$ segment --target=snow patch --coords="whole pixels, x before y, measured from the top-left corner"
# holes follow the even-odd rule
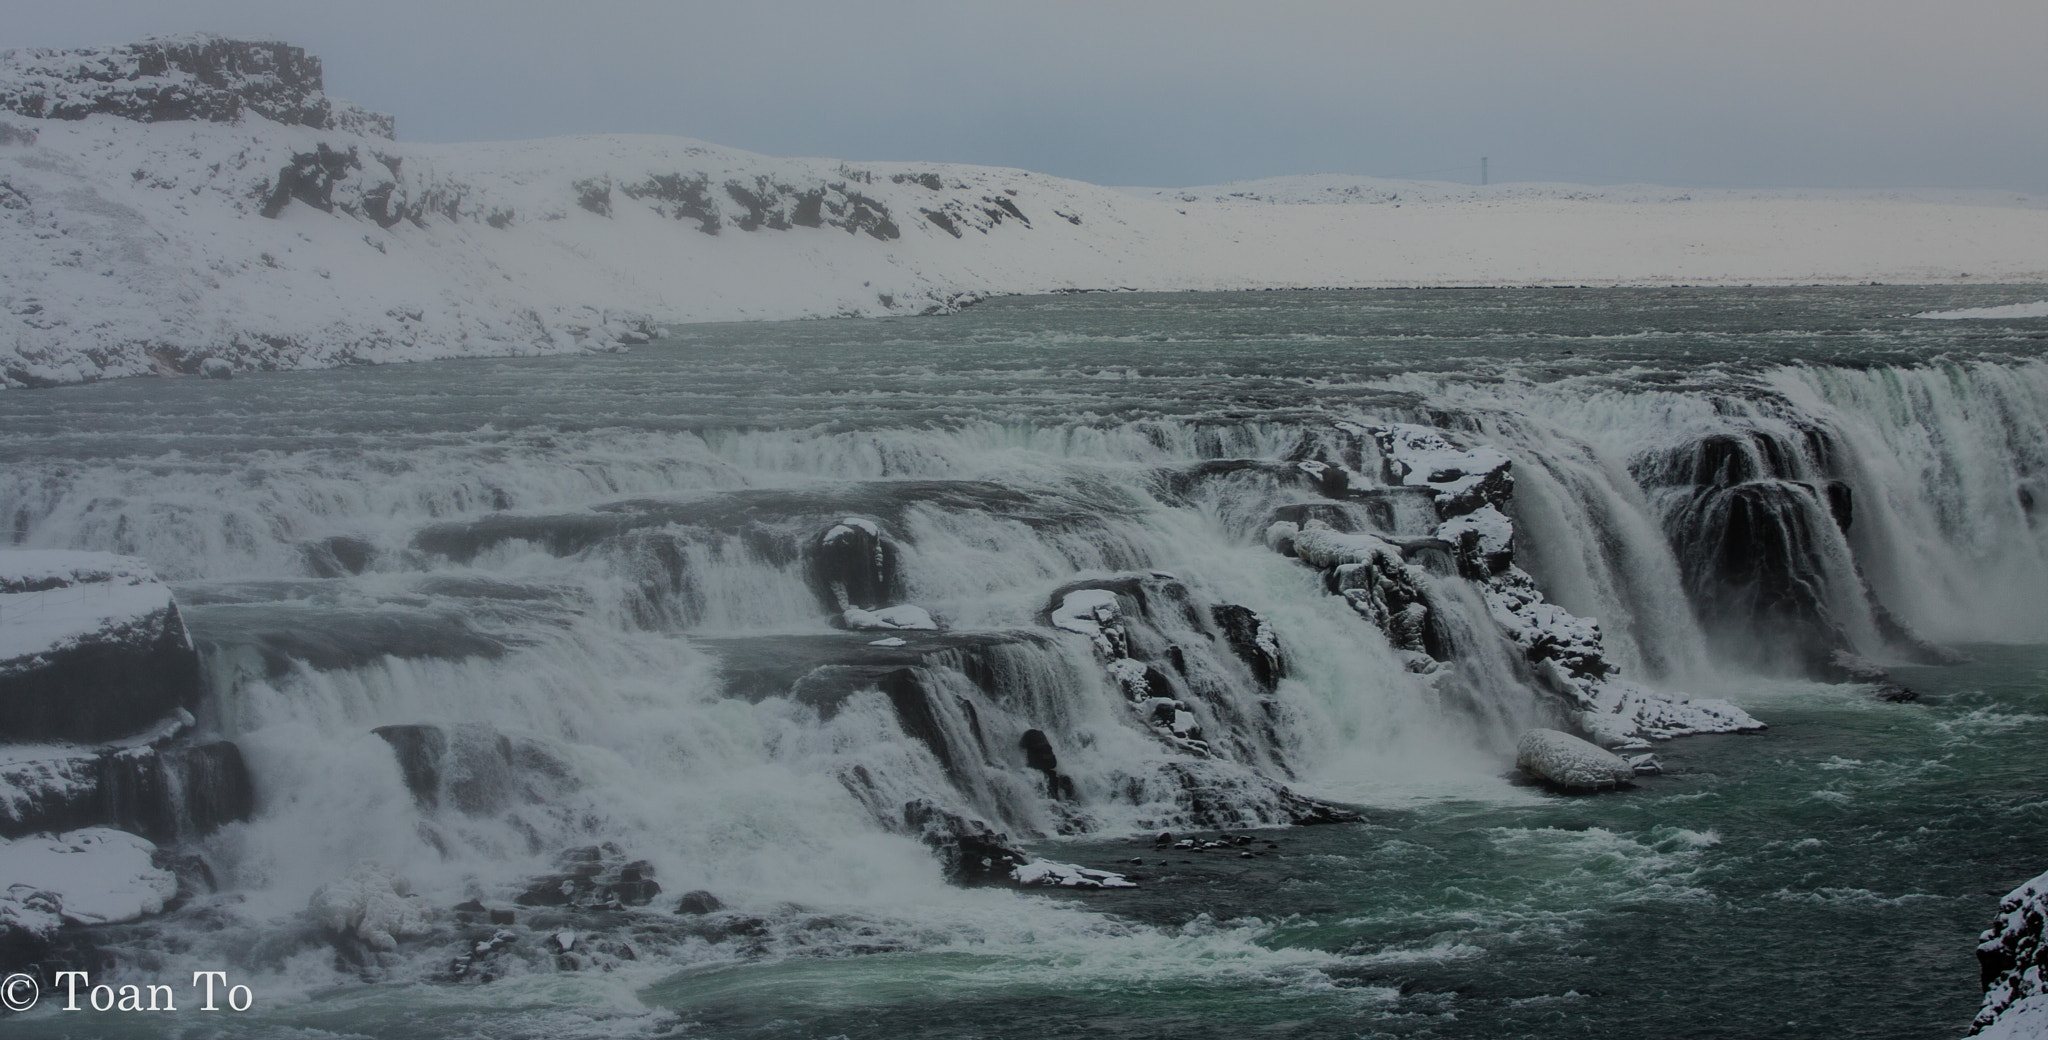
[[[56,551],[0,551],[0,675],[37,668],[48,655],[88,643],[127,640],[138,626],[148,626],[152,638],[172,605],[172,593],[141,560],[104,553]]]

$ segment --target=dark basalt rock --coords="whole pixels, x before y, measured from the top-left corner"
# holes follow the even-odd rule
[[[714,188],[705,174],[668,173],[651,175],[644,181],[616,186],[623,195],[649,205],[657,214],[681,221],[694,221],[701,232],[715,236],[728,225],[745,232],[832,227],[886,242],[902,234],[885,204],[849,187],[846,181],[815,182],[807,185],[784,184],[762,176],[750,181],[730,180]],[[608,217],[612,212],[611,184],[577,183],[579,206]],[[719,203],[720,194],[738,206],[740,212],[727,217]]]
[[[828,610],[837,613],[852,607],[874,610],[902,602],[903,590],[898,564],[899,552],[893,542],[881,534],[880,525],[866,518],[850,517],[856,523],[838,522],[820,532],[812,542],[808,554],[809,575],[814,589]]]
[[[294,153],[292,162],[281,169],[260,212],[265,218],[276,218],[291,201],[297,200],[325,212],[333,211],[333,189],[336,183],[348,176],[350,170],[361,169],[361,163],[354,148],[345,153],[333,150],[324,142],[320,142],[313,153]]]
[[[1321,825],[1358,822],[1364,818],[1356,812],[1298,794],[1280,783],[1256,774],[1222,772],[1199,760],[1165,763],[1161,771],[1178,789],[1174,797],[1180,810],[1195,826],[1214,829],[1282,825]]]
[[[162,610],[121,623],[94,640],[0,663],[0,724],[0,742],[101,742],[133,734],[176,712],[196,708],[203,694],[200,660],[189,639],[177,606],[173,603]]]
[[[1031,860],[1029,855],[1010,846],[1008,836],[996,832],[985,823],[945,810],[924,798],[904,804],[902,811],[903,825],[907,832],[917,836],[938,855],[949,880],[963,885],[1009,884],[1013,869]]]
[[[1272,690],[1287,673],[1285,660],[1272,627],[1265,617],[1247,607],[1233,604],[1215,604],[1210,607],[1211,616],[1232,650],[1250,667],[1256,680],[1264,689]]]
[[[502,733],[483,725],[444,726],[400,723],[376,728],[373,732],[392,746],[409,790],[423,809],[434,810],[444,806],[468,815],[491,815],[517,805],[551,804],[579,786],[569,766],[551,745],[541,739]]]
[[[556,865],[560,872],[533,878],[514,902],[521,906],[570,907],[589,909],[615,909],[628,906],[643,906],[653,901],[662,889],[654,880],[655,868],[645,860],[626,861],[623,850],[614,843],[565,850],[557,856]]]
[[[120,47],[72,50],[27,47],[0,58],[0,109],[31,117],[74,120],[101,113],[141,122],[186,121],[233,122],[250,112],[279,123],[392,138],[394,119],[325,97],[321,61],[302,49],[274,41],[188,36],[151,39]]]
[[[1264,479],[1273,486],[1311,491],[1336,501],[1353,497],[1348,474],[1343,468],[1316,461],[1276,461],[1268,459],[1209,459],[1186,466],[1157,472],[1152,481],[1161,495],[1170,499],[1184,499],[1203,486],[1226,480]]]
[[[703,890],[694,890],[682,896],[674,912],[680,915],[705,915],[717,912],[724,908],[724,904],[711,892]]]
[[[1046,734],[1040,729],[1028,729],[1021,735],[1019,744],[1026,757],[1028,767],[1039,771],[1045,777],[1047,794],[1054,799],[1072,801],[1076,797],[1073,779],[1059,772],[1057,756]]]
[[[367,540],[348,536],[335,536],[305,544],[302,548],[308,570],[319,578],[335,578],[364,573],[376,557],[376,546]]]

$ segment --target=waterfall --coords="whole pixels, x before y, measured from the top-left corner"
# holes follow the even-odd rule
[[[1947,362],[1916,367],[1787,365],[1671,386],[1604,375],[1543,380],[1400,376],[1374,383],[1351,404],[1269,417],[1014,419],[902,425],[420,432],[348,445],[282,443],[245,462],[181,455],[88,458],[0,475],[0,508],[19,546],[106,549],[145,557],[175,583],[211,683],[200,729],[240,750],[254,788],[254,816],[196,840],[217,877],[258,912],[287,916],[357,859],[401,870],[435,904],[514,895],[571,849],[609,844],[649,866],[665,893],[707,889],[734,906],[914,904],[944,869],[931,844],[972,824],[1020,838],[1270,825],[1315,819],[1327,800],[1369,804],[1498,784],[1518,732],[1579,719],[1573,676],[1509,635],[1499,605],[1510,555],[1564,623],[1597,618],[1606,667],[1635,682],[1668,687],[1734,670],[1827,674],[1840,650],[1880,661],[1927,659],[1944,643],[2048,636],[2048,547],[2035,516],[2048,491],[2048,364]],[[1392,476],[1390,450],[1356,431],[1391,422],[1440,430],[1450,451],[1496,451],[1512,464],[1511,549],[1455,540],[1444,491],[1461,473]],[[1391,620],[1376,628],[1353,572],[1323,573],[1268,544],[1274,526],[1341,534],[1399,583]]]

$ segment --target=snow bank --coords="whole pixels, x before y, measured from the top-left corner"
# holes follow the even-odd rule
[[[70,924],[120,923],[161,912],[166,902],[174,898],[179,888],[174,874],[153,864],[156,846],[142,837],[107,828],[91,827],[53,837],[35,836],[8,841],[0,838],[0,882],[9,886],[0,895],[0,918],[12,918],[25,924],[47,924],[51,914]]]
[[[1306,205],[1285,191],[1260,204],[1197,190],[1156,198],[1017,170],[958,165],[771,158],[682,138],[612,135],[510,143],[427,145],[391,141],[386,123],[348,117],[311,82],[274,105],[251,76],[229,104],[144,123],[129,104],[63,103],[65,120],[24,101],[0,121],[0,384],[26,386],[145,374],[198,374],[211,358],[241,371],[452,357],[608,350],[646,340],[657,323],[939,312],[984,295],[1084,289],[1209,290],[1321,286],[1885,282],[2048,280],[2048,211],[2019,200],[1601,189],[1537,192],[1410,192],[1387,205]],[[99,55],[0,62],[0,97],[96,95],[94,68],[137,60],[122,47]]]
[[[1969,308],[1945,311],[1925,312],[1914,316],[1918,318],[1944,320],[1983,319],[2015,319],[2048,318],[2048,300],[1980,308]]]
[[[28,667],[30,662],[91,642],[125,640],[131,631],[161,617],[172,605],[171,591],[137,561],[130,561],[137,569],[33,591],[0,593],[0,674]],[[5,577],[0,577],[0,588],[12,587]]]
[[[1628,761],[1589,742],[1555,730],[1540,729],[1527,732],[1518,740],[1516,767],[1529,775],[1568,789],[1591,789],[1608,788],[1633,783],[1636,771]]]

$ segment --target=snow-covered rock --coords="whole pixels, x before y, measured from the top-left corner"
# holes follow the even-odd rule
[[[1155,198],[1021,171],[936,163],[771,158],[681,138],[621,135],[438,146],[391,140],[392,122],[324,97],[315,59],[280,44],[192,38],[85,52],[17,51],[1,62],[0,207],[0,386],[30,386],[145,374],[195,374],[212,358],[244,371],[452,357],[611,350],[647,340],[658,323],[940,312],[988,295],[1084,289],[1208,290],[1344,285],[1929,281],[1960,275],[2013,283],[2048,278],[2048,210],[1986,199],[1892,199],[1860,195],[1656,193],[1588,188],[1572,193],[1409,196],[1388,206],[1244,205],[1227,197]]]
[[[1991,925],[1981,936],[1976,950],[1985,994],[1981,1007],[1972,1024],[1976,1035],[2011,1040],[2031,1040],[2048,1035],[2048,943],[2044,943],[2044,926],[2048,926],[2048,872],[2013,889],[2001,901]]]
[[[321,886],[312,894],[308,909],[314,919],[338,937],[358,941],[373,951],[388,952],[396,949],[399,939],[426,934],[431,926],[423,903],[412,894],[408,881],[374,863],[362,862],[346,876]]]
[[[1611,678],[1587,685],[1588,706],[1576,714],[1575,719],[1588,734],[1608,747],[1640,747],[1644,739],[1660,740],[1695,734],[1750,732],[1766,728],[1765,724],[1730,702],[1719,698],[1693,697],[1675,692],[1652,690],[1623,680]]]
[[[1041,859],[1036,859],[1013,868],[1011,878],[1021,886],[1049,886],[1091,889],[1136,887],[1135,883],[1120,874]]]
[[[909,604],[901,604],[870,611],[850,606],[841,615],[841,622],[846,628],[857,631],[900,630],[937,631],[940,626],[930,613],[924,608]]]
[[[242,755],[231,741],[191,743],[181,739],[193,720],[182,711],[160,728],[128,740],[105,745],[0,745],[0,837],[17,837],[37,832],[67,831],[89,826],[112,826],[163,842],[205,834],[227,823],[247,818],[254,808],[254,793]]]
[[[1383,452],[1390,481],[1405,486],[1430,488],[1434,493],[1440,518],[1469,515],[1484,505],[1505,506],[1513,490],[1510,459],[1497,449],[1482,446],[1463,451],[1452,445],[1439,431],[1423,425],[1392,423],[1367,428]]]
[[[1083,588],[1064,593],[1050,613],[1050,620],[1055,627],[1087,636],[1104,655],[1113,659],[1123,656],[1126,641],[1118,624],[1122,612],[1115,593],[1107,589]]]
[[[1538,729],[1524,733],[1517,743],[1516,767],[1529,775],[1567,789],[1584,790],[1607,788],[1633,783],[1636,772],[1630,762],[1589,742],[1556,730]]]
[[[125,922],[160,912],[179,892],[175,874],[156,865],[157,846],[142,837],[108,828],[90,827],[53,836],[32,836],[11,840],[0,839],[0,883],[7,886],[0,894],[0,919],[18,927],[51,929],[56,923],[93,924]]]
[[[170,591],[141,560],[102,553],[16,550],[0,552],[0,705],[0,741],[103,741],[134,734],[197,704],[201,692],[199,662]]]

